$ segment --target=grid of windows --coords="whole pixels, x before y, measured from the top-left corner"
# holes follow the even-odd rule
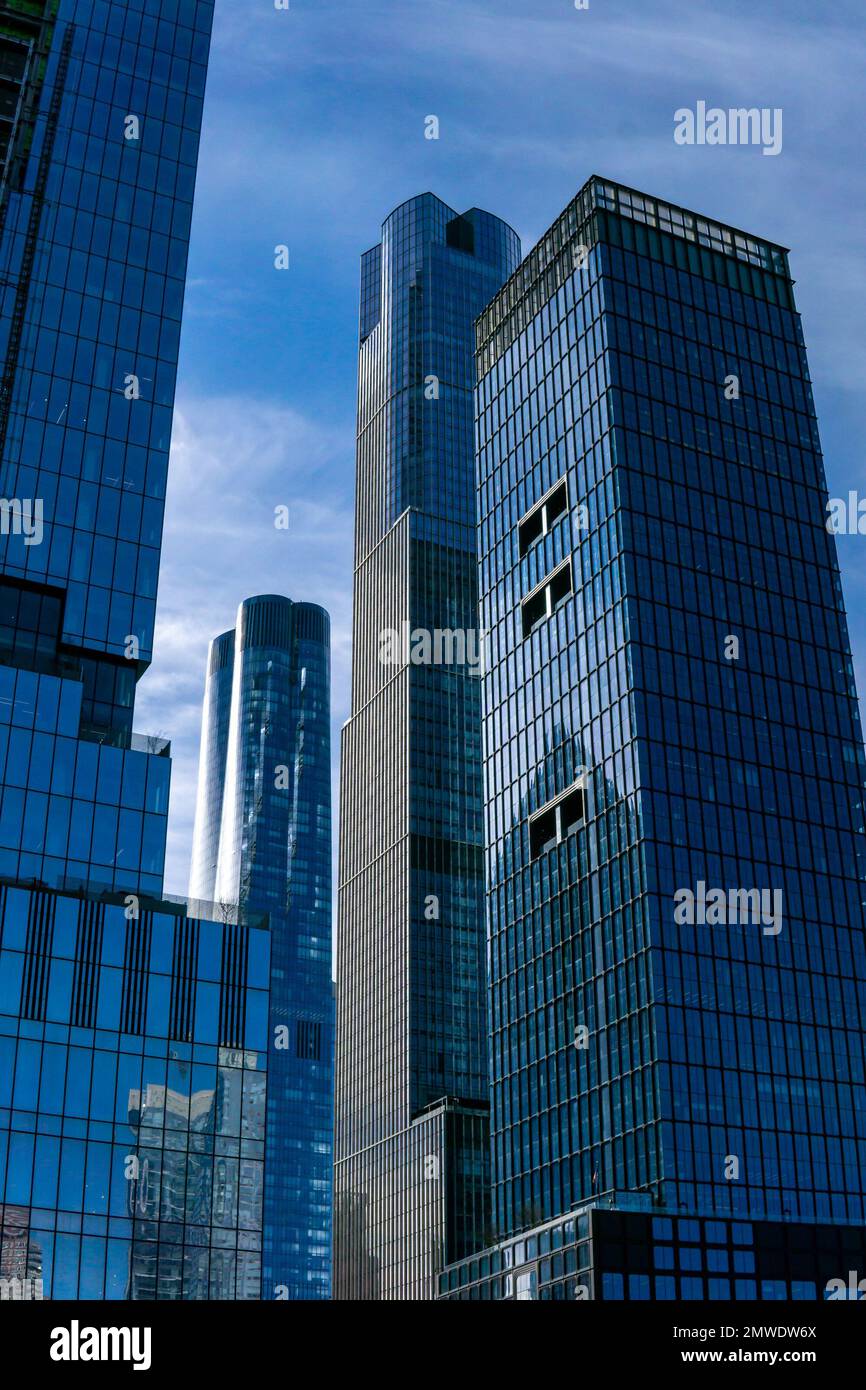
[[[137,914],[109,899],[3,887],[0,891],[0,1263],[5,1280],[34,1282],[23,1296],[94,1299],[258,1298],[261,1280],[269,938],[265,929],[189,919],[163,902],[141,899]],[[222,1025],[225,997],[231,990],[242,996],[243,1036],[228,1047]],[[235,969],[227,966],[224,933],[245,933],[245,948]],[[187,948],[192,933],[197,944],[194,959]]]
[[[624,560],[616,523],[603,291],[597,250],[570,279],[479,383],[478,424],[482,625],[490,631],[488,668],[483,684],[488,863],[495,1219],[502,1234],[567,1209],[582,1197],[616,1186],[645,1187],[657,1178],[659,1135],[652,1088],[646,918],[629,659]],[[521,544],[521,520],[566,477],[569,504],[530,548]],[[527,622],[527,603],[565,572],[569,589]],[[582,791],[563,833],[555,810],[579,779]],[[580,1029],[592,1042],[585,1050],[574,1045]]]
[[[857,865],[862,859],[863,747],[834,547],[825,526],[826,490],[800,321],[792,310],[665,266],[661,238],[639,255],[627,222],[605,254],[619,454],[622,524],[633,566],[633,663],[642,743],[647,871],[658,935],[653,965],[663,1113],[672,1123],[665,1192],[677,1205],[806,1218],[864,1219],[866,1090],[862,1069],[866,966]],[[778,924],[678,925],[670,909],[674,891],[700,883],[763,889],[778,901]],[[677,400],[662,426],[652,402]],[[729,399],[718,385],[733,378],[740,394]],[[725,1177],[731,1157],[740,1165],[737,1181]]]
[[[4,278],[4,378],[9,394],[0,413],[3,497],[42,500],[45,532],[40,544],[26,545],[23,534],[0,537],[4,572],[61,586],[66,592],[62,637],[67,644],[126,657],[128,636],[138,637],[141,662],[149,661],[187,249],[212,11],[211,0],[166,4],[151,0],[94,5],[87,0],[64,0],[54,24],[28,161],[19,186],[5,185],[0,203],[0,270]]]
[[[652,1301],[802,1301],[859,1297],[861,1292],[851,1270],[862,1270],[866,1246],[862,1229],[855,1226],[736,1221],[711,1218],[658,1217],[605,1206],[592,1206],[443,1271],[437,1280],[440,1300]]]
[[[489,1179],[487,1148],[489,1129],[485,1106],[477,1105],[473,1110],[448,1100],[433,1106],[402,1130],[352,1158],[353,1187],[341,1181],[335,1196],[335,1295],[359,1300],[428,1299],[434,1296],[436,1275],[446,1261],[449,1250],[478,1248],[489,1237],[489,1224],[486,1220]]]
[[[159,753],[161,740],[145,740],[145,748],[120,748],[79,739],[82,684],[0,665],[0,876],[72,886],[87,882],[148,893],[161,892],[169,788],[170,760]]]
[[[801,1220],[864,1220],[866,1109],[863,1066],[865,958],[861,895],[863,749],[833,538],[826,530],[826,489],[802,337],[783,250],[593,179],[479,321],[478,462],[482,623],[492,633],[483,692],[496,1221],[502,1234],[552,1216],[604,1190],[647,1190],[669,1207]],[[573,837],[533,832],[547,803],[565,791],[586,765],[586,812]],[[521,525],[565,476],[570,508],[527,544]],[[526,603],[570,559],[575,593],[526,621]],[[717,884],[732,916],[677,916],[679,902],[701,903]]]
[[[170,764],[167,740],[133,734],[134,686],[150,661],[166,474],[196,159],[213,4],[208,0],[8,0],[0,19],[0,487],[3,498],[0,587],[0,878],[23,885],[0,889],[0,1177],[1,1269],[26,1296],[101,1298],[258,1298],[263,1260],[263,1163],[269,953],[266,933],[223,903],[219,925],[144,897],[161,893]]]
[[[478,661],[479,648],[473,450],[473,320],[518,262],[519,246],[512,230],[479,209],[461,216],[429,194],[400,206],[384,223],[382,242],[362,259],[352,718],[344,730],[340,868],[335,1291],[338,1297],[429,1298],[434,1268],[476,1244],[485,1225],[487,1173],[485,1003],[483,989],[483,841]],[[382,636],[387,633],[458,634],[464,645],[456,661],[382,660]],[[448,1120],[434,1124],[425,1112],[446,1098]]]
[[[169,773],[168,746],[163,739],[142,740],[132,732],[135,682],[150,662],[166,475],[192,199],[212,12],[212,2],[29,0],[4,7],[0,81],[17,89],[14,118],[2,132],[4,162],[0,178],[0,488],[4,505],[0,542],[0,722],[4,723],[0,873],[59,885],[86,881],[154,893],[161,892]]]

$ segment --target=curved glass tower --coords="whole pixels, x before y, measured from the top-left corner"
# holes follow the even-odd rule
[[[474,320],[519,262],[519,239],[505,223],[478,208],[461,215],[429,193],[399,206],[384,222],[381,242],[362,257],[357,455],[357,488],[352,715],[344,731],[340,865],[335,1295],[352,1299],[431,1298],[435,1268],[474,1248],[486,1225],[489,1175],[484,967],[482,781],[474,475]]]
[[[209,649],[207,678],[202,720],[198,784],[190,883],[195,886],[196,896],[206,901],[213,901],[216,897],[216,880],[224,791],[224,779],[230,718],[234,660],[235,631],[230,630],[213,639]]]
[[[333,1053],[333,991],[331,977],[331,864],[329,616],[321,607],[263,594],[240,604],[236,628],[211,642],[205,695],[190,895],[268,913],[271,933],[268,1085],[266,1119],[262,1298],[326,1298],[330,1290],[330,1243]]]

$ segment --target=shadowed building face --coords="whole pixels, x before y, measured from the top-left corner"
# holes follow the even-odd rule
[[[483,1276],[488,1297],[816,1298],[838,1262],[864,1218],[864,998],[862,736],[805,349],[785,249],[596,177],[590,180],[478,321],[478,456],[481,622],[490,632],[484,691],[494,1204],[502,1246],[442,1280],[451,1295]]]
[[[362,257],[357,459],[357,493],[352,714],[343,739],[338,975],[339,1027],[337,1117],[335,1295],[344,1298],[431,1298],[436,1267],[475,1245],[486,1226],[488,1206],[487,1065],[485,1028],[480,725],[474,467],[474,320],[520,258],[517,237],[505,223],[475,208],[462,216],[428,193],[397,208],[384,223],[381,243]]]

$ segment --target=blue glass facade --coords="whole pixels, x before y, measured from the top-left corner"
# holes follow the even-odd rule
[[[560,1215],[603,1192],[645,1193],[669,1211],[858,1226],[866,1214],[866,1092],[864,1088],[863,749],[834,542],[826,527],[826,489],[803,340],[785,250],[596,178],[589,182],[478,321],[477,425],[482,623],[492,634],[483,688],[495,1218],[501,1237]]]
[[[261,1286],[269,964],[267,919],[215,922],[191,918],[184,904],[92,892],[73,895],[3,884],[0,888],[0,1210],[3,1241],[0,1268],[6,1298],[24,1283],[24,1296],[60,1299],[259,1299]]]
[[[205,698],[190,894],[269,913],[271,943],[270,1008],[262,1289],[264,1299],[322,1299],[330,1294],[333,1101],[333,989],[331,975],[331,846],[329,617],[322,608],[267,594],[241,603],[236,628],[211,642]]]
[[[132,0],[128,3],[11,0],[0,8],[0,39],[10,118],[0,130],[0,497],[0,646],[10,740],[0,775],[0,874],[55,884],[85,881],[157,894],[161,892],[169,775],[163,740],[138,741],[132,732],[135,683],[150,662],[164,499],[187,251],[212,11],[210,0]]]
[[[81,738],[82,683],[10,666],[0,666],[0,760],[3,802],[0,811],[0,867],[6,877],[74,887],[87,883],[154,894],[161,891],[170,777],[169,744],[161,738],[131,735],[126,749]]]
[[[3,496],[43,500],[44,540],[28,547],[22,535],[3,536],[3,573],[65,592],[59,641],[94,660],[99,654],[124,662],[134,634],[145,666],[151,653],[160,539],[192,200],[213,5],[202,0],[89,4],[63,0],[60,4],[3,6],[11,10],[56,12],[30,142],[3,187],[0,257],[4,285],[0,342],[9,389],[3,419]],[[97,681],[97,703],[123,702],[107,681]]]
[[[25,1297],[258,1299],[261,1290],[270,943],[263,917],[225,902],[217,915],[161,899],[170,764],[167,740],[132,730],[135,684],[149,665],[185,271],[212,12],[211,0],[8,0],[0,6],[0,783],[0,1271]]]
[[[427,193],[398,207],[383,224],[381,241],[361,258],[361,283],[352,715],[344,731],[338,948],[338,1031],[335,1295],[341,1298],[430,1298],[436,1268],[476,1246],[487,1226],[489,1177],[483,944],[482,809],[476,555],[473,446],[474,320],[520,258],[518,238],[504,222],[476,208],[462,215]]]

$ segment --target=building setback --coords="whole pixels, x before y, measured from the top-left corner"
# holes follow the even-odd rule
[[[441,1276],[440,1291],[448,1297],[813,1298],[865,1257],[866,1090],[864,1086],[863,749],[847,630],[801,326],[785,249],[596,177],[589,181],[478,320],[478,471],[481,625],[491,633],[483,685],[494,1216],[499,1242]]]
[[[204,704],[190,899],[213,896],[218,903],[238,903],[242,911],[267,912],[270,932],[270,1044],[265,1141],[263,1299],[322,1299],[330,1293],[333,1126],[333,989],[331,975],[331,846],[329,617],[321,607],[270,594],[245,600],[239,607],[236,628],[211,642]]]
[[[396,208],[383,225],[381,242],[362,257],[359,372],[352,713],[343,733],[338,930],[338,1020],[335,1200],[335,1297],[350,1299],[432,1298],[436,1269],[476,1247],[486,1228],[489,1175],[484,980],[480,727],[473,433],[473,320],[518,264],[519,240],[503,222],[475,208],[462,216],[427,193]],[[432,643],[435,630],[461,633],[464,644]],[[420,636],[406,660],[405,625]]]

